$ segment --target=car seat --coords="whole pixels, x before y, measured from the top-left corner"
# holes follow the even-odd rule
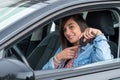
[[[60,41],[59,32],[57,31],[50,33],[48,36],[43,39],[44,40],[39,43],[41,44],[38,44],[38,45],[32,52],[28,57],[27,60],[29,64],[32,68],[32,69],[37,70],[43,69],[42,68],[51,57],[54,56],[54,55],[60,44]]]
[[[113,54],[114,58],[117,58],[117,44],[110,40],[109,37],[110,36],[115,34],[114,30],[114,26],[112,18],[112,14],[111,11],[106,10],[104,11],[100,11],[88,12],[86,19],[86,22],[89,27],[98,28],[99,29],[104,33],[108,40],[109,46],[110,44],[111,53]]]

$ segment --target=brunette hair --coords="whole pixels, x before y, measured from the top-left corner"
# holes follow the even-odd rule
[[[81,30],[81,32],[85,32],[84,31],[87,27],[87,25],[85,21],[82,16],[83,15],[77,14],[73,15],[67,16],[61,19],[60,26],[61,26],[60,29],[60,33],[62,44],[62,49],[66,49],[64,48],[69,47],[73,45],[68,41],[64,35],[64,29],[63,31],[64,27],[64,26],[68,20],[72,18],[79,26]]]

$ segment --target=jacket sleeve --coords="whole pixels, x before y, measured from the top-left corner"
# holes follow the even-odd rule
[[[45,70],[55,69],[53,58],[55,58],[53,57],[51,58],[50,59],[45,65],[44,65],[42,69]],[[59,53],[62,49],[62,47],[59,47],[54,56]]]
[[[55,65],[54,67],[53,56],[43,67],[42,69],[44,70],[53,69],[54,69]]]
[[[106,60],[114,58],[113,57],[111,53],[110,47],[105,36],[103,35],[105,34],[103,34],[96,36],[96,37],[93,41],[93,52],[91,56],[92,56],[92,62],[101,61]]]

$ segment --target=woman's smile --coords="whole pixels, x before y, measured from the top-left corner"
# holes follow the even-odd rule
[[[79,38],[81,34],[81,31],[79,25],[71,18],[72,19],[68,20],[64,27],[64,34],[67,40],[71,43],[75,44],[79,42]]]

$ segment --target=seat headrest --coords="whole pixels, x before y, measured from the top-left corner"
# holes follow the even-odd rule
[[[101,30],[105,35],[114,35],[115,34],[114,29],[112,17],[112,15],[110,11],[97,11],[93,12],[88,12],[86,19],[86,22],[89,27],[97,28]]]

